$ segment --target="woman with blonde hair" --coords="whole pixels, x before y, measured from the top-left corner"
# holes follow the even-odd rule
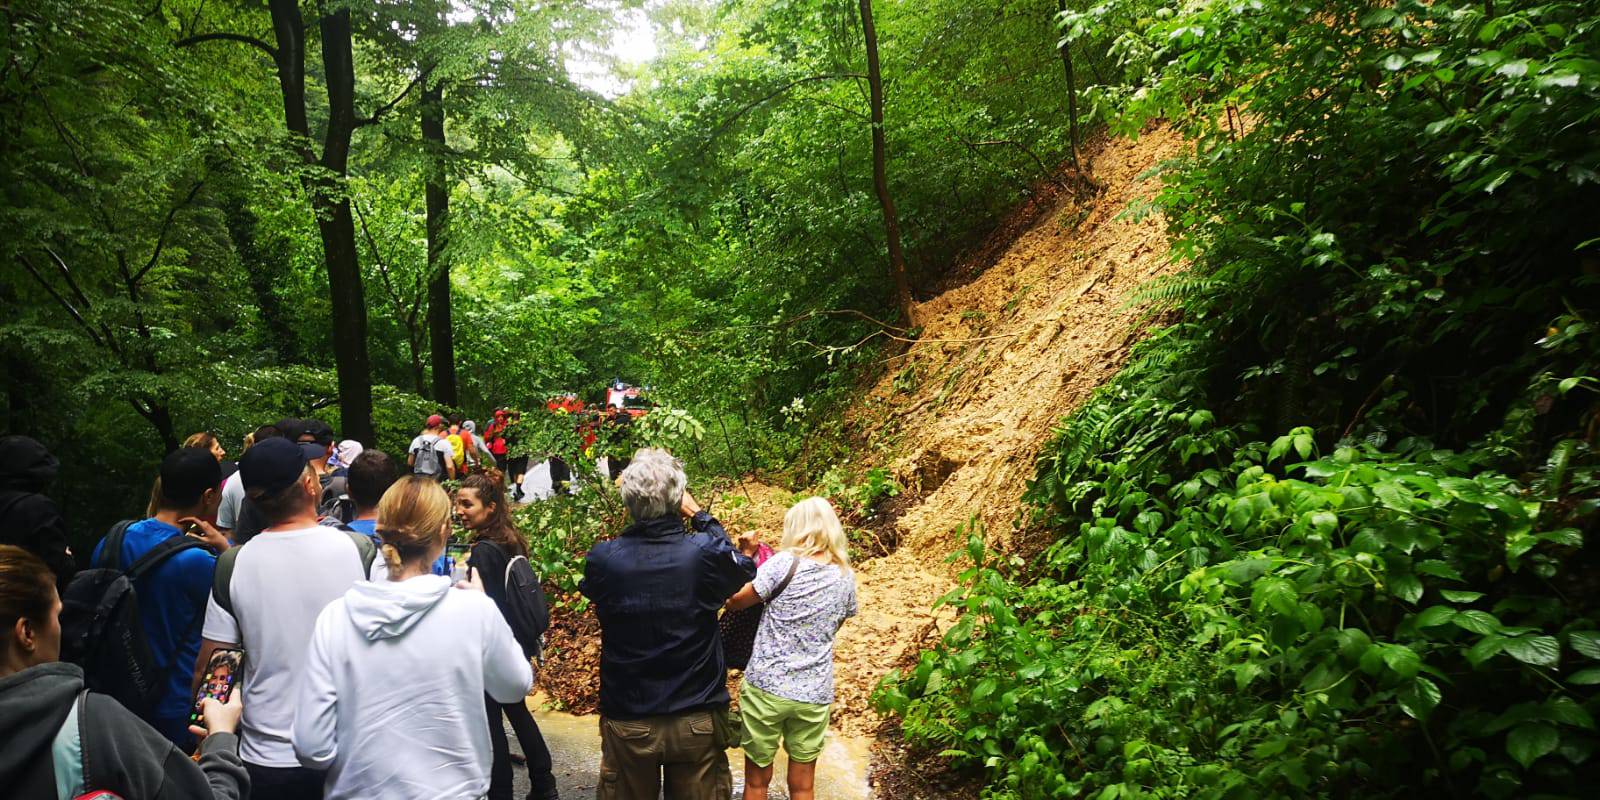
[[[409,475],[392,484],[379,501],[376,525],[387,578],[358,583],[322,611],[313,632],[292,732],[294,748],[302,766],[326,771],[325,798],[482,798],[489,788],[492,749],[482,701],[485,694],[500,702],[520,701],[532,687],[532,668],[492,600],[485,595],[480,580],[452,586],[448,577],[430,574],[430,566],[443,551],[450,529],[450,498],[435,480]]]
[[[773,773],[773,763],[780,740],[789,758],[787,781],[791,800],[813,800],[816,761],[823,747],[833,700],[833,643],[838,630],[857,610],[854,576],[849,563],[847,538],[836,514],[825,498],[812,497],[795,504],[786,512],[780,550],[759,567],[756,578],[726,603],[729,610],[736,610],[766,603],[739,695],[743,727],[741,743],[746,758],[744,800],[765,800]]]

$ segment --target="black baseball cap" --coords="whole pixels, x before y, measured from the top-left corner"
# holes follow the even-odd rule
[[[301,442],[297,444],[308,461],[326,458],[329,454],[327,445],[321,444],[314,442]]]
[[[299,444],[286,438],[273,438],[257,443],[248,450],[239,461],[239,474],[247,493],[258,493],[273,494],[290,486],[301,477],[308,461]]]
[[[333,443],[335,439],[335,432],[328,423],[315,419],[304,419],[300,437],[310,436],[315,443],[325,446]]]
[[[275,425],[286,439],[295,442],[306,432],[306,420],[295,418],[285,418],[278,421]]]
[[[197,503],[208,489],[216,489],[222,480],[220,464],[207,448],[189,447],[175,450],[165,456],[160,466],[161,494],[168,504],[175,507],[186,507]]]

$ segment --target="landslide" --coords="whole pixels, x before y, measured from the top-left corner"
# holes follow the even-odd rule
[[[921,331],[915,343],[890,358],[887,368],[847,419],[858,470],[888,465],[904,491],[879,511],[879,539],[893,543],[889,553],[857,563],[859,616],[843,627],[837,642],[834,726],[847,736],[873,735],[881,722],[870,706],[870,692],[889,670],[909,664],[920,647],[935,641],[954,615],[931,606],[955,585],[956,567],[945,560],[962,545],[958,532],[969,519],[981,524],[991,545],[1016,551],[1029,530],[1020,499],[1051,428],[1121,367],[1138,335],[1139,310],[1129,301],[1142,285],[1176,268],[1168,259],[1164,223],[1146,204],[1158,187],[1153,168],[1184,146],[1178,135],[1157,127],[1134,139],[1101,137],[1082,150],[1100,192],[1092,194],[1049,187],[1001,222],[994,234],[954,271],[971,279],[918,306]],[[593,712],[597,691],[598,631],[592,614],[558,614],[548,638],[551,654],[540,677],[541,687],[556,706],[578,713]],[[782,516],[797,492],[748,479],[717,496],[713,506],[731,534],[756,528],[773,544],[781,537]]]
[[[1016,551],[1029,531],[1021,498],[1052,427],[1122,366],[1141,331],[1139,309],[1130,302],[1139,287],[1178,267],[1169,261],[1164,221],[1148,202],[1159,186],[1154,167],[1184,147],[1180,136],[1158,127],[1134,139],[1102,137],[1085,149],[1088,171],[1102,188],[1098,194],[1059,192],[1041,209],[1035,202],[1020,207],[977,252],[986,263],[971,265],[976,277],[918,306],[918,341],[897,355],[848,420],[864,454],[881,454],[890,468],[905,492],[891,500],[894,552],[858,564],[859,618],[843,627],[837,643],[836,723],[847,733],[868,733],[879,723],[869,704],[870,692],[890,669],[910,663],[920,646],[935,641],[953,615],[930,610],[937,599],[952,588],[957,567],[946,560],[963,543],[958,531],[970,520],[982,525],[990,545]]]

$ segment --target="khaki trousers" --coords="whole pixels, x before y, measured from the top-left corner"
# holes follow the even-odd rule
[[[600,721],[602,754],[597,800],[658,800],[663,790],[666,800],[728,800],[732,795],[732,779],[726,751],[718,746],[712,713],[707,710],[678,715],[654,717],[638,720],[615,720],[604,718]]]

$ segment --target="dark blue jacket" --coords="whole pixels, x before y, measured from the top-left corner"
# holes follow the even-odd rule
[[[634,522],[616,539],[597,543],[589,553],[579,590],[593,602],[602,631],[600,710],[603,716],[616,719],[637,719],[726,706],[730,700],[726,687],[726,670],[718,626],[718,612],[729,598],[755,577],[755,563],[735,550],[719,522],[702,511],[691,522],[694,532],[686,530],[677,515]]]

